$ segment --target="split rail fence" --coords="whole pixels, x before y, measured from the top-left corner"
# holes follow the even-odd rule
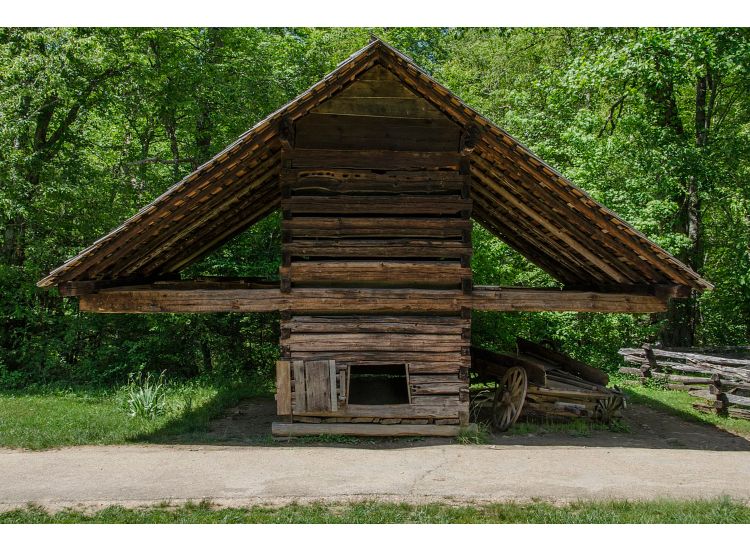
[[[669,389],[687,391],[693,396],[705,401],[692,404],[694,408],[706,412],[715,411],[717,414],[750,420],[750,347],[714,348],[660,348],[645,344],[640,348],[623,348],[618,352],[630,366],[622,367],[619,372],[624,374],[635,375],[643,382],[649,379],[664,381]]]

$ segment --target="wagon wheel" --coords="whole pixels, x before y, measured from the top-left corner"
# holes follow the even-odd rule
[[[619,416],[619,410],[623,408],[623,396],[618,394],[614,394],[610,396],[599,400],[596,404],[594,412],[594,419],[604,424],[609,424],[615,417]]]
[[[524,403],[527,389],[527,375],[524,369],[515,365],[506,371],[497,387],[493,401],[492,416],[492,423],[494,428],[499,431],[505,431],[513,425],[519,416]]]

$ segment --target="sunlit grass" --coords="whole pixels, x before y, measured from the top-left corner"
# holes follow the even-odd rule
[[[355,523],[597,523],[750,523],[750,507],[739,502],[724,498],[711,500],[673,501],[669,500],[640,502],[620,501],[603,501],[579,502],[561,506],[544,503],[520,504],[510,503],[470,506],[454,506],[446,504],[413,505],[375,502],[300,505],[296,504],[279,507],[222,508],[207,502],[188,504],[176,507],[165,505],[130,509],[114,506],[91,512],[70,509],[54,513],[32,506],[0,514],[0,523],[281,523]]]
[[[656,382],[643,385],[631,378],[621,376],[613,378],[612,382],[619,385],[625,392],[628,401],[647,405],[652,407],[656,407],[685,419],[712,425],[739,435],[750,436],[750,421],[746,420],[723,417],[713,413],[704,413],[693,408],[692,404],[701,400],[692,396],[687,391],[671,390]]]
[[[194,433],[206,430],[211,419],[221,414],[224,409],[234,405],[244,398],[269,392],[263,384],[248,384],[225,386],[199,381],[167,385],[164,414],[153,418],[131,417],[126,404],[127,396],[126,388],[112,389],[44,389],[29,393],[18,391],[0,393],[0,446],[15,448],[40,449],[64,446],[92,444],[96,445],[155,440],[182,433]]]

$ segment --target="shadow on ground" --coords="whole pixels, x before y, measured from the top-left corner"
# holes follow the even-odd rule
[[[581,429],[581,424],[573,425],[519,423],[511,433],[490,434],[487,443],[494,445],[610,447],[650,448],[657,449],[688,449],[726,451],[750,450],[750,441],[743,437],[730,433],[710,424],[684,418],[663,409],[663,405],[641,398],[639,403],[628,404],[619,430],[597,429]],[[381,449],[442,445],[455,441],[447,438],[362,438],[335,436],[279,439],[271,437],[271,424],[278,419],[275,413],[275,403],[272,397],[253,397],[238,401],[220,393],[213,401],[174,420],[158,431],[137,441],[167,444],[190,444],[268,446],[327,446],[377,448]]]

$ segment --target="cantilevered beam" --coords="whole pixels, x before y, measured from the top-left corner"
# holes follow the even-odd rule
[[[527,312],[556,311],[646,313],[667,310],[667,297],[645,294],[517,288],[511,287],[477,287],[468,295],[459,290],[398,289],[353,289],[293,288],[291,292],[283,293],[277,288],[224,288],[216,284],[202,286],[195,282],[181,282],[100,289],[97,293],[80,296],[80,310],[104,313],[152,313],[267,312],[279,310],[298,312],[339,313],[364,313],[452,312],[465,308],[487,311],[523,311]]]

